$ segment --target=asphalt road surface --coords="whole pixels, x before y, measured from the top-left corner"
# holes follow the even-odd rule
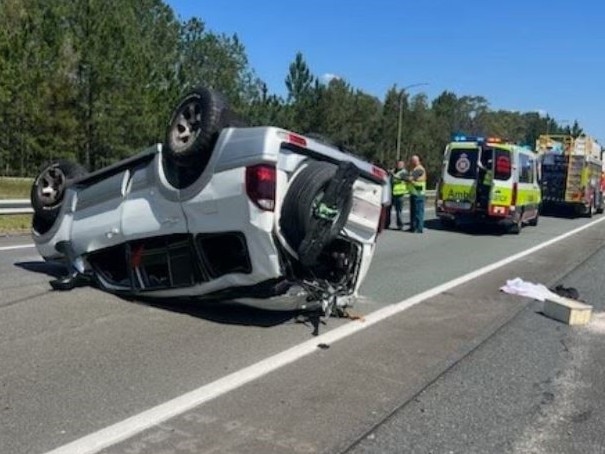
[[[570,329],[540,315],[536,303],[497,291],[506,280],[517,276],[549,285],[562,281],[578,287],[583,297],[600,309],[603,282],[598,280],[605,258],[600,250],[605,242],[605,224],[600,217],[589,219],[541,218],[539,227],[526,227],[519,237],[485,229],[461,232],[444,231],[430,218],[423,236],[388,230],[382,237],[356,311],[368,315],[365,321],[332,319],[320,326],[321,336],[312,337],[313,324],[291,312],[266,311],[229,305],[166,304],[155,306],[123,300],[87,287],[64,293],[50,291],[49,275],[60,271],[43,263],[32,247],[12,248],[30,243],[28,237],[0,239],[0,453],[42,453],[59,447],[58,452],[154,453],[243,452],[492,452],[509,450],[515,452],[552,452],[559,445],[573,453],[576,446],[597,447],[599,442],[596,428],[602,425],[603,372],[593,359],[605,353],[598,313],[590,327]],[[476,271],[594,221],[591,227],[481,275]],[[467,277],[441,289],[430,290],[460,276]],[[196,398],[205,403],[192,408],[187,399]],[[313,346],[311,353],[301,353],[302,346]],[[340,341],[326,336],[338,333]],[[428,291],[423,298],[413,296]]]

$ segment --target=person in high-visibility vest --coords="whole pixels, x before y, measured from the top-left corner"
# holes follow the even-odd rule
[[[396,164],[396,168],[391,171],[392,202],[388,213],[387,228],[390,228],[392,219],[392,208],[395,207],[396,219],[396,225],[399,230],[403,229],[404,224],[402,215],[404,203],[404,198],[409,192],[407,183],[405,179],[407,176],[407,171],[405,168],[405,163],[399,160]]]
[[[410,212],[411,222],[410,228],[408,231],[416,233],[423,233],[426,186],[427,175],[426,171],[422,165],[418,155],[413,155],[410,160],[410,173],[408,179],[407,179],[410,192]]]
[[[477,163],[479,170],[478,174],[479,178],[479,182],[480,186],[478,187],[477,196],[477,200],[478,206],[486,209],[489,203],[490,195],[493,179],[492,159],[488,158],[485,166],[480,159]]]

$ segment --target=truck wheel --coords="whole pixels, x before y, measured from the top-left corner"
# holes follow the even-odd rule
[[[335,177],[338,169],[334,164],[313,161],[296,176],[290,185],[282,206],[280,220],[280,226],[283,234],[290,247],[297,252],[306,236],[312,229],[317,219],[317,209],[322,200],[328,186]],[[321,231],[321,242],[324,247],[337,237],[347,220],[353,201],[352,193],[350,189],[339,195],[334,208],[335,212],[331,220],[327,223],[328,227]]]
[[[84,176],[88,173],[85,168],[78,164],[64,160],[60,160],[47,165],[38,175],[34,181],[30,194],[31,202],[34,212],[34,216],[38,221],[37,223],[43,226],[52,226],[58,215],[63,201],[66,189],[73,180]]]

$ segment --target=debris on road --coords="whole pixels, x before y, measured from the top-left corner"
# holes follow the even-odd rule
[[[587,304],[583,301],[579,301],[579,293],[576,288],[558,285],[553,289],[549,289],[543,285],[524,281],[519,277],[507,281],[505,285],[499,289],[506,293],[532,298],[544,302],[543,314],[548,317],[570,325],[583,325],[589,323],[592,312],[592,306]]]
[[[499,289],[506,293],[535,299],[541,301],[545,301],[549,296],[556,295],[547,288],[547,287],[541,284],[536,284],[524,281],[518,277],[511,280],[507,280],[506,285],[505,285]]]
[[[573,287],[565,287],[562,285],[558,285],[553,289],[552,287],[550,290],[555,293],[563,297],[564,297],[576,300],[583,302],[580,298],[580,296],[578,290]]]
[[[550,318],[560,321],[569,325],[584,325],[590,322],[592,311],[592,306],[560,295],[553,295],[545,300],[544,304],[543,313]]]

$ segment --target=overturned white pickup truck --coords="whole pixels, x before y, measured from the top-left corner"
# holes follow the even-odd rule
[[[243,127],[235,118],[220,93],[200,87],[185,96],[173,112],[164,144],[159,144],[132,157],[89,174],[81,166],[65,161],[53,162],[35,178],[31,196],[34,209],[33,237],[39,253],[47,260],[66,260],[71,274],[51,282],[53,288],[67,290],[79,285],[93,284],[106,291],[143,298],[197,298],[251,302],[261,298],[275,308],[322,307],[327,313],[352,303],[371,262],[384,211],[391,198],[385,171],[323,142],[275,127]]]

